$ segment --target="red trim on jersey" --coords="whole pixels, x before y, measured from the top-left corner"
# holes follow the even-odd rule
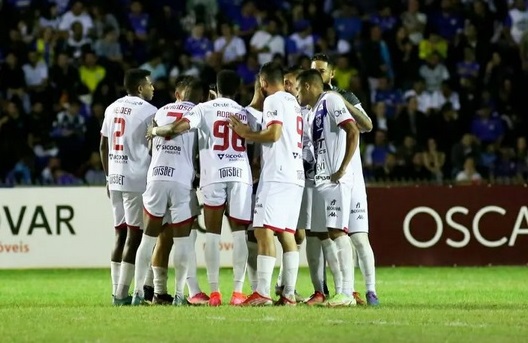
[[[228,215],[228,217],[231,221],[232,220],[238,224],[247,225],[248,225],[253,221],[249,220],[245,220],[233,217]]]
[[[145,214],[146,214],[152,219],[158,220],[163,218],[165,216],[156,216],[152,214],[144,207],[143,208]]]
[[[270,122],[269,122],[266,126],[267,129],[270,125],[277,124],[283,125],[283,122],[278,120],[274,120]]]
[[[348,227],[344,227],[343,230],[347,235],[349,232],[349,231]]]
[[[288,232],[294,234],[295,234],[296,230],[295,229],[291,229],[287,228],[283,231]]]
[[[178,227],[186,224],[193,223],[197,217],[198,216],[192,216],[192,217],[183,221],[177,223],[173,223],[167,224],[171,227]]]
[[[280,228],[279,228],[265,224],[264,223],[264,228],[269,229],[273,231],[279,233],[281,233],[285,230]]]
[[[348,118],[350,119],[347,119],[338,124],[339,127],[340,125],[340,127],[345,124],[349,122],[351,122],[355,123],[355,120],[352,118]]]
[[[225,207],[225,203],[221,205],[209,205],[204,203],[204,207],[209,208],[207,209],[215,210]]]
[[[183,121],[190,122],[190,120],[188,118],[184,117],[182,117],[181,120]]]
[[[121,223],[123,224],[119,224],[118,226],[115,226],[115,230],[122,230],[127,228],[127,227],[126,223]]]
[[[141,230],[140,226],[135,226],[128,225],[126,226],[130,229],[138,230]]]

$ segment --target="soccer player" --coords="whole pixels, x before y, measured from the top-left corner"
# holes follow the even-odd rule
[[[242,138],[262,144],[262,168],[255,201],[253,225],[258,244],[258,255],[257,259],[258,281],[257,290],[242,304],[248,306],[271,305],[270,290],[272,276],[276,258],[274,232],[276,233],[283,248],[284,278],[284,290],[277,304],[284,305],[296,305],[296,299],[294,294],[299,264],[299,254],[294,236],[298,218],[304,185],[304,173],[302,159],[302,138],[303,122],[300,106],[292,95],[284,91],[283,73],[280,66],[271,62],[261,66],[259,77],[262,91],[266,97],[263,107],[263,130],[255,132],[234,116],[231,117],[231,126]]]
[[[145,286],[145,300],[152,300],[152,304],[159,305],[169,305],[173,303],[173,297],[167,293],[168,267],[169,256],[173,245],[173,235],[172,230],[164,228],[158,238],[152,257],[153,282],[154,286],[152,290]],[[190,236],[191,240],[192,249],[189,255],[187,278],[187,284],[189,291],[189,296],[186,301],[192,305],[202,305],[208,303],[209,297],[201,291],[196,276],[196,256],[195,245],[197,237],[196,225],[193,225]],[[184,76],[177,77],[175,91],[175,97],[177,102],[189,102],[193,103],[198,100],[196,90],[193,94],[197,98],[192,100],[193,92],[186,92],[187,87],[197,79],[192,76]],[[203,95],[198,102],[206,101],[209,94],[209,89],[204,86]],[[166,226],[170,220],[164,221]]]
[[[261,90],[259,78],[257,76],[254,86],[254,92],[252,100],[246,108],[248,124],[253,131],[261,131],[262,123],[264,96]],[[248,256],[247,267],[248,277],[251,286],[252,292],[256,291],[258,281],[257,268],[257,263],[258,247],[256,238],[251,224],[249,225],[247,235]],[[261,149],[260,144],[252,142],[248,142],[248,157],[251,163],[253,183],[252,204],[252,208],[254,208],[254,200],[258,184],[258,180],[260,173],[260,165]]]
[[[107,177],[107,185],[113,209],[114,223],[116,230],[116,243],[112,255],[111,274],[113,285],[113,305],[130,305],[133,298],[127,294],[134,274],[134,266],[137,249],[141,241],[142,215],[142,194],[145,190],[147,174],[150,158],[147,141],[144,134],[157,109],[148,102],[152,99],[154,90],[148,71],[139,69],[130,69],[125,74],[124,85],[128,95],[117,100],[106,109],[101,131],[100,151],[103,168]],[[128,228],[125,234],[123,228]]]
[[[180,306],[186,303],[183,293],[187,276],[188,262],[192,247],[189,237],[191,228],[199,211],[197,198],[193,185],[195,174],[195,165],[197,134],[195,130],[191,130],[171,138],[155,137],[152,142],[152,158],[147,179],[147,189],[143,195],[145,231],[136,258],[136,273],[134,297],[131,305],[139,305],[144,303],[143,284],[152,256],[154,247],[163,228],[171,230],[173,234],[174,248],[173,260],[176,272],[176,290],[173,305]],[[168,104],[159,109],[155,116],[155,122],[159,125],[166,125],[179,119],[194,107],[196,103],[202,100],[203,94],[203,88],[201,83],[195,79],[186,87],[185,94],[190,101],[177,102]],[[170,212],[169,225],[163,227],[163,220],[168,207]]]
[[[354,203],[359,204],[361,208],[353,211],[359,211],[365,214],[355,216],[363,221],[349,228],[353,249],[353,255],[358,258],[360,268],[367,285],[367,303],[373,305],[378,304],[375,288],[375,275],[374,256],[368,238],[368,219],[367,214],[366,191],[358,191],[364,187],[364,179],[359,180],[358,176],[358,181],[360,184],[356,187],[353,195],[354,199],[359,198]],[[311,68],[319,71],[323,79],[325,91],[331,91],[342,96],[347,109],[356,121],[361,132],[370,132],[373,127],[371,120],[362,106],[358,98],[352,93],[336,87],[332,85],[332,81],[334,74],[334,66],[331,60],[325,54],[315,54],[312,59]],[[311,238],[307,238],[307,250],[313,251],[313,254],[317,254],[319,241]],[[354,296],[358,304],[364,305],[365,301],[361,299],[359,292],[354,292]],[[320,260],[317,265],[324,265],[324,262]],[[361,168],[357,173],[363,173]]]
[[[315,184],[317,196],[314,197],[313,205],[315,214],[324,213],[326,225],[322,224],[312,225],[312,232],[326,226],[327,232],[317,232],[324,249],[329,237],[335,244],[334,253],[326,256],[333,274],[336,287],[336,295],[325,302],[330,306],[346,306],[355,305],[356,301],[353,295],[353,267],[352,246],[348,233],[354,178],[354,164],[360,163],[358,146],[359,142],[359,130],[355,121],[348,111],[341,97],[331,93],[324,93],[322,78],[318,70],[304,70],[297,78],[298,99],[301,106],[310,106],[312,113],[309,124],[316,162]],[[314,220],[319,221],[322,216],[315,215]]]
[[[247,124],[247,115],[243,107],[233,100],[241,84],[240,78],[234,71],[224,70],[217,74],[218,98],[196,106],[181,119],[172,125],[153,129],[153,135],[173,135],[196,127],[200,132],[200,185],[204,198],[204,217],[207,231],[206,238],[205,255],[208,279],[211,287],[211,293],[209,301],[210,306],[220,306],[222,301],[219,285],[220,252],[219,248],[223,216],[227,206],[227,210],[233,234],[233,255],[234,289],[231,299],[230,305],[240,305],[246,298],[242,293],[248,253],[246,239],[246,229],[251,220],[251,204],[252,180],[245,140],[230,129],[228,120],[230,116],[235,116]]]

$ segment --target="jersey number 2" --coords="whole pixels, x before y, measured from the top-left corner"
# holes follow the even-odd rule
[[[120,138],[124,135],[126,123],[124,119],[125,118],[116,117],[115,119],[114,117],[114,121],[115,127],[114,125],[113,142],[113,150],[120,151],[124,150],[124,146],[123,144],[119,144]]]
[[[224,151],[228,149],[231,145],[233,149],[238,152],[242,152],[246,150],[245,146],[245,142],[243,138],[242,138],[229,128],[229,123],[225,121],[216,121],[213,126],[213,136],[222,139],[221,144],[217,144],[213,145],[213,150]]]

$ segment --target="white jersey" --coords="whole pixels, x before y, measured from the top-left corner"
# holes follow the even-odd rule
[[[303,146],[302,142],[303,134],[303,118],[301,113],[301,109],[295,97],[289,93],[283,91],[279,91],[267,97],[264,102],[263,115],[263,130],[273,124],[282,124],[282,133],[278,141],[271,143],[262,143],[261,181],[266,182],[278,182],[298,184],[304,186],[305,180],[302,155],[303,151]]]
[[[236,116],[245,124],[247,124],[247,114],[243,107],[233,100],[226,98],[219,98],[197,105],[189,112],[182,117],[189,121],[191,129],[196,127],[199,131],[200,181],[201,187],[214,183],[223,182],[241,182],[252,185],[252,179],[247,152],[245,140],[238,136],[229,126],[229,118],[232,114]]]
[[[192,183],[195,176],[195,165],[194,163],[197,150],[197,135],[196,130],[190,130],[170,138],[158,137],[154,137],[152,147],[152,159],[148,173],[147,182],[154,181],[173,181],[192,188]],[[195,105],[190,102],[177,102],[168,104],[158,110],[155,116],[155,121],[160,126],[172,123],[182,118],[184,114],[191,110]]]
[[[262,126],[263,112],[249,106],[248,105],[245,109],[248,115],[247,118],[248,124],[252,130],[253,131],[260,131],[262,130]]]
[[[355,120],[348,111],[341,97],[338,95],[330,93],[323,93],[312,110],[313,117],[311,134],[316,161],[316,167],[315,180],[316,186],[324,184],[330,183],[330,176],[338,170],[345,155],[346,147],[346,132],[339,127],[347,122]],[[351,162],[347,167],[345,174],[340,180],[340,183],[352,184],[354,180],[354,171],[357,167],[361,168],[361,163],[359,149],[356,149]]]
[[[147,140],[145,136],[147,128],[157,110],[154,106],[137,96],[126,96],[117,100],[107,107],[101,131],[102,136],[107,137],[109,141],[108,173],[109,179],[109,190],[129,192],[144,192],[146,188],[147,171],[149,167],[150,159]]]
[[[302,155],[305,174],[306,182],[310,181],[313,183],[314,178],[315,174],[315,158],[314,149],[311,138],[311,133],[310,133],[312,117],[313,115],[309,108],[305,107],[301,107],[301,112],[303,119],[303,136],[302,140],[303,150]]]

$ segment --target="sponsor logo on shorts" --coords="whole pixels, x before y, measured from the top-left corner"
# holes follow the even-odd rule
[[[328,216],[329,217],[337,217],[336,213],[335,212],[331,212]]]
[[[357,218],[357,220],[363,220],[364,218],[364,216],[363,215],[359,215]]]
[[[227,159],[230,161],[237,161],[245,158],[245,155],[241,154],[217,154],[217,155],[220,160]]]
[[[173,177],[173,175],[175,170],[176,169],[171,167],[165,166],[157,166],[159,167],[154,167],[152,171],[152,176],[162,176]]]
[[[354,209],[353,210],[352,208],[350,213],[353,214],[362,213],[366,213],[366,210],[361,208],[361,203],[359,202],[357,202]]]
[[[125,176],[120,174],[110,174],[108,177],[108,181],[109,185],[120,185],[122,186],[124,184],[124,180]]]
[[[316,175],[315,178],[316,181],[323,181],[330,180],[330,176],[324,176],[326,175],[320,176],[322,175]]]
[[[335,199],[333,199],[327,207],[327,211],[330,211],[341,212],[341,206],[336,206],[337,204],[337,200]]]
[[[242,178],[242,174],[243,172],[242,168],[228,167],[224,168],[219,169],[219,176],[220,178],[233,177]]]
[[[302,156],[300,153],[295,152],[291,153],[293,154],[293,158],[295,159],[299,159],[303,157]]]
[[[171,154],[180,154],[182,149],[181,146],[167,145],[161,144],[157,144],[156,146],[156,150],[159,151],[165,152]]]
[[[113,162],[114,163],[123,164],[127,164],[129,159],[128,155],[113,154],[111,153],[107,156],[109,156],[109,160]]]

